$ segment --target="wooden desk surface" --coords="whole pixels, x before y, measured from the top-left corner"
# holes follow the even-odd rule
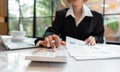
[[[70,57],[68,58],[68,62],[66,63],[53,63],[33,62],[27,60],[26,61],[24,57],[25,55],[33,53],[39,50],[41,48],[36,49],[38,48],[34,49],[28,49],[20,50],[6,51],[1,45],[0,48],[0,72],[120,72],[120,59],[116,59],[100,60],[91,60],[81,61],[77,61]]]

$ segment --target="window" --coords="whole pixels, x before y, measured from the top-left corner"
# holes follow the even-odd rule
[[[52,0],[36,0],[36,36],[42,36],[44,33],[46,28],[51,25],[52,19],[52,10],[53,12],[52,8],[53,4],[52,6]]]
[[[33,32],[33,16],[34,10],[33,12],[34,8],[33,10],[34,6],[34,0],[8,0],[8,23],[9,35],[11,31],[14,30],[20,30],[24,29],[26,32],[27,36],[32,36]]]
[[[52,14],[53,10],[52,12],[53,8],[52,10],[53,6],[52,8],[53,5],[52,0],[8,0],[8,27],[9,33],[8,31],[9,35],[11,31],[14,30],[25,30],[26,32],[26,36],[34,36],[32,37],[38,36],[42,36],[46,28],[51,25],[52,19]]]
[[[91,9],[95,10],[103,14],[104,20],[105,34],[106,41],[111,42],[120,42],[120,0],[89,0],[89,2],[87,3],[90,8]]]

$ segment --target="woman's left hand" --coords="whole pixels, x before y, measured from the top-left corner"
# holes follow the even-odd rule
[[[94,36],[93,38],[93,36],[89,36],[85,41],[87,44],[88,45],[92,46],[97,44],[96,43]]]

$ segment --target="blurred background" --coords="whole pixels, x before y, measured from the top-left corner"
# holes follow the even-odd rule
[[[70,5],[65,1],[67,0],[0,0],[0,31],[0,35],[9,35],[11,31],[16,30],[25,30],[26,32],[26,36],[31,37],[41,37],[44,33],[47,27],[50,26],[51,26],[53,19],[54,21],[55,13],[56,11],[67,7]],[[99,12],[103,15],[104,19],[105,34],[105,38],[107,42],[115,42],[120,43],[120,0],[89,0],[86,4],[90,9],[95,10]]]

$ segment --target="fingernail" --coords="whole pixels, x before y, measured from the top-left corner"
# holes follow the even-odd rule
[[[53,48],[53,52],[57,51],[56,50],[56,48]]]

